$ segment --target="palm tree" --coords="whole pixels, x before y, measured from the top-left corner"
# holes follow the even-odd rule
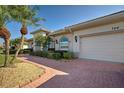
[[[21,32],[21,39],[19,48],[18,48],[16,53],[12,61],[11,62],[12,64],[13,62],[17,57],[19,53],[19,52],[21,49],[24,43],[24,38],[25,36],[28,32],[27,27],[28,25],[39,26],[38,22],[44,19],[40,18],[38,18],[36,17],[38,8],[34,6],[28,6],[22,5],[24,6],[13,6],[10,8],[14,9],[15,9],[15,10],[12,15],[13,15],[13,19],[16,21],[21,23],[22,25],[20,32]]]
[[[10,23],[10,21],[12,18],[10,14],[11,11],[9,10],[9,6],[0,6],[0,37],[4,39],[5,45],[5,59],[4,66],[6,66],[8,62],[9,56],[9,45],[10,37],[10,33],[7,29],[6,26],[9,21]]]
[[[35,41],[40,44],[43,48],[44,51],[47,47],[48,49],[51,41],[52,43],[52,38],[49,37],[51,36],[47,36],[39,35],[37,36]]]
[[[11,48],[13,46],[15,50],[17,48],[20,42],[20,38],[14,38],[16,39],[12,39],[11,38],[10,43]]]

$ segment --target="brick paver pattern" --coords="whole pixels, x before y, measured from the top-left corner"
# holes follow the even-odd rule
[[[58,61],[50,59],[43,58],[41,57],[25,56],[26,59],[43,65],[65,72],[70,74],[68,75],[57,75],[43,84],[38,87],[41,88],[124,88],[124,64],[120,63],[109,62],[101,61],[92,60],[84,59],[79,59],[71,60],[70,62]]]

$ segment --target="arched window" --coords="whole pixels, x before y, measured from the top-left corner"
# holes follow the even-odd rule
[[[60,44],[60,49],[63,50],[68,50],[69,45],[69,41],[67,37],[63,36],[64,37],[61,37],[59,42]]]

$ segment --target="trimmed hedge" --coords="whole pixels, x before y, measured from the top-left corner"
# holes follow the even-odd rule
[[[33,52],[33,55],[37,56],[41,56],[42,58],[42,54],[41,51],[35,51],[37,52]]]
[[[19,54],[31,54],[29,53],[33,50],[31,49],[23,49],[21,50],[20,50]],[[15,54],[17,50],[13,49],[10,49],[9,53],[11,54]],[[5,51],[4,52],[5,54]]]
[[[47,58],[54,59],[58,60],[61,59],[61,54],[59,53],[49,52],[47,56]]]
[[[30,52],[30,55],[38,56],[43,57],[47,57],[48,53],[45,51],[37,51],[33,52]]]
[[[42,55],[42,57],[47,57],[48,53],[47,51],[41,51]]]
[[[66,59],[72,59],[73,57],[73,53],[71,52],[64,52],[63,54],[63,58]]]
[[[9,53],[11,54],[15,54],[16,52],[16,50],[10,49]],[[5,54],[5,49],[4,52]]]
[[[61,59],[61,54],[59,53],[53,53],[53,58],[57,60]]]
[[[53,53],[51,52],[49,52],[47,56],[47,58],[53,59]]]
[[[31,52],[30,55],[38,56],[47,58],[54,59],[58,60],[62,58],[67,59],[72,59],[73,57],[73,53],[71,52],[60,52],[46,51],[37,51],[35,52]]]
[[[0,54],[4,53],[3,52],[3,49],[1,47],[0,49]]]
[[[53,52],[41,51],[37,51],[35,52],[31,52],[30,55],[38,56],[43,57],[49,58],[52,59],[57,59],[55,60],[61,59],[61,55],[62,54]]]

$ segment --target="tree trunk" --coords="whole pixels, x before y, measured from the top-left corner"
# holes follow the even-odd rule
[[[7,64],[9,59],[9,48],[10,38],[4,39],[5,41],[5,58],[4,67],[8,65]]]
[[[21,39],[20,45],[15,55],[15,57],[16,59],[18,55],[23,46],[24,42],[24,34],[22,34]]]
[[[13,64],[14,60],[17,58],[20,51],[23,46],[24,42],[24,36],[26,35],[22,34],[20,44],[13,58],[10,63]]]

